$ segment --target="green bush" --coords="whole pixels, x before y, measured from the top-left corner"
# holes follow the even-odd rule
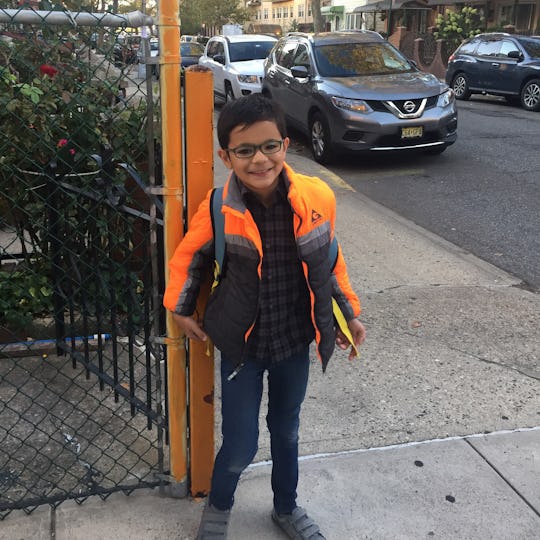
[[[126,172],[114,164],[127,163],[134,166],[147,160],[147,103],[141,94],[123,99],[120,89],[125,83],[126,73],[115,67],[111,47],[109,56],[90,52],[83,34],[74,37],[70,30],[28,26],[11,41],[0,41],[0,123],[3,129],[0,144],[0,204],[2,223],[18,241],[22,252],[18,264],[9,272],[3,267],[0,273],[0,325],[23,328],[30,319],[52,311],[53,278],[62,280],[72,295],[70,308],[78,312],[93,313],[111,303],[110,290],[117,290],[115,301],[119,312],[135,305],[140,313],[140,269],[132,261],[135,220],[116,210],[122,204],[142,210],[125,188]],[[100,167],[100,155],[113,165],[105,172]],[[79,277],[73,270],[75,266],[85,269]]]
[[[433,33],[437,39],[444,39],[447,43],[447,50],[454,51],[465,39],[470,38],[482,31],[482,21],[478,9],[465,6],[459,11],[452,11],[448,12],[444,15],[440,14],[437,16],[436,23],[437,30]]]

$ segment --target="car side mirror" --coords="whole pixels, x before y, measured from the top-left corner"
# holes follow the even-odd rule
[[[510,58],[516,59],[521,61],[522,59],[523,61],[523,56],[521,52],[517,50],[512,50],[514,51],[510,51],[507,56]]]
[[[304,79],[309,77],[309,71],[306,66],[302,66],[298,65],[300,66],[293,66],[291,69],[291,73],[293,77],[298,78],[302,78]]]
[[[213,56],[213,60],[223,65],[225,65],[225,59],[224,55],[220,54],[216,54],[218,55]]]

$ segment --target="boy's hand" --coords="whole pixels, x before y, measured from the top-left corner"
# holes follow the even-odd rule
[[[207,336],[198,322],[191,317],[187,316],[182,316],[175,313],[172,313],[173,318],[179,326],[187,338],[202,341],[207,341]]]
[[[356,346],[361,345],[365,341],[366,333],[364,325],[357,319],[353,319],[347,323],[347,324],[352,335],[353,341]],[[336,344],[340,349],[345,350],[349,347],[350,343],[347,337],[338,328],[336,335]],[[354,348],[352,346],[349,356],[349,360],[352,360],[357,354]]]

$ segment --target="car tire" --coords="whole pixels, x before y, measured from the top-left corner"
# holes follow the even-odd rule
[[[319,163],[324,164],[328,163],[332,160],[333,154],[331,141],[330,130],[327,122],[323,115],[319,113],[315,113],[310,120],[310,140],[312,153],[315,160]]]
[[[452,88],[455,94],[456,99],[461,100],[467,100],[471,97],[471,92],[469,88],[468,77],[463,73],[459,73],[452,79]]]
[[[526,83],[521,92],[521,105],[525,110],[532,111],[540,111],[540,79],[532,79]]]
[[[231,84],[229,82],[225,82],[225,103],[236,100],[235,99],[235,98]]]

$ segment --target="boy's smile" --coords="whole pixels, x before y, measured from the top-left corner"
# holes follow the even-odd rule
[[[277,186],[289,143],[289,137],[283,139],[276,124],[271,121],[261,121],[248,126],[238,125],[230,132],[228,149],[236,149],[245,145],[263,145],[269,142],[283,141],[280,148],[277,152],[264,154],[261,148],[257,148],[254,155],[248,158],[237,157],[234,152],[226,149],[219,149],[218,154],[228,168],[233,170],[238,178],[244,185],[258,196],[262,202],[268,202]]]

